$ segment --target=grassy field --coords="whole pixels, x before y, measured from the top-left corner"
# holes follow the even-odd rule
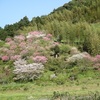
[[[67,92],[72,95],[87,95],[91,92],[92,93],[94,93],[98,91],[100,94],[100,81],[99,79],[95,80],[87,79],[87,80],[85,79],[79,82],[75,81],[73,81],[69,82],[63,85],[57,85],[53,83],[48,84],[46,83],[42,83],[44,84],[37,85],[34,83],[21,83],[23,84],[17,83],[13,83],[0,85],[0,100],[33,100],[34,97],[35,99],[42,98],[51,98],[53,96],[54,92],[64,93]]]

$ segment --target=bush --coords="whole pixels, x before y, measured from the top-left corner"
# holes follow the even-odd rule
[[[23,80],[21,81],[25,80],[23,81],[33,80],[39,78],[44,69],[44,67],[41,63],[37,63],[27,64],[27,63],[24,59],[20,59],[14,62],[15,67],[14,65],[15,70],[14,68],[13,72],[15,75],[14,81],[15,79],[15,81],[18,80]]]
[[[60,47],[60,52],[61,54],[68,53],[69,53],[69,52],[71,48],[69,45],[62,44],[58,47]]]
[[[66,68],[66,64],[67,65],[65,61],[63,61],[65,60],[60,58],[60,57],[58,58],[54,58],[48,59],[48,61],[45,65],[47,69],[48,70],[56,72],[54,73],[59,73],[63,72],[64,68]]]
[[[66,83],[67,78],[67,74],[63,72],[64,73],[54,74],[55,75],[54,78],[51,79],[51,81],[52,81],[58,85],[62,85]]]

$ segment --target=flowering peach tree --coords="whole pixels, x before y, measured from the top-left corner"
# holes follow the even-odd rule
[[[6,38],[5,43],[6,46],[2,47],[0,50],[1,54],[0,56],[2,60],[3,61],[7,61],[11,60],[12,61],[16,61],[16,60],[25,58],[27,60],[33,60],[33,62],[38,62],[38,63],[40,62],[44,64],[45,63],[46,63],[48,58],[45,56],[44,55],[47,50],[47,47],[48,49],[50,44],[51,46],[52,40],[52,35],[50,34],[46,34],[42,32],[38,31],[32,31],[34,32],[30,32],[26,35],[22,34],[24,35],[18,35],[13,37],[15,38],[9,38],[11,37]],[[49,52],[49,49],[48,50]]]
[[[25,81],[29,80],[33,80],[39,78],[41,74],[42,74],[44,69],[44,65],[41,63],[35,63],[27,64],[26,60],[24,59],[18,59],[20,60],[17,60],[14,62],[14,66],[15,70],[14,68],[13,72],[15,75],[14,80],[25,80],[23,81],[27,80]]]

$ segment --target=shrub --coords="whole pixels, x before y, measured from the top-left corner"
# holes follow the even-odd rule
[[[72,55],[79,54],[81,52],[79,51],[78,50],[76,47],[72,47],[70,51],[71,56]]]
[[[47,62],[47,58],[44,56],[37,56],[33,57],[34,62],[38,63],[42,62],[40,63],[46,63]]]
[[[68,53],[69,53],[69,52],[71,48],[69,45],[62,44],[58,47],[60,47],[60,52],[61,54]]]
[[[65,84],[66,80],[66,77],[62,75],[57,76],[53,81],[58,85],[61,85]]]
[[[2,56],[1,59],[4,61],[8,61],[9,59],[9,57],[5,55],[6,56]]]
[[[16,77],[15,76],[14,80],[25,80],[23,81],[33,80],[39,78],[44,69],[44,67],[41,63],[37,63],[27,64],[26,60],[22,59],[20,59],[14,62],[15,67],[14,65],[15,70],[14,68],[13,73],[14,73]]]

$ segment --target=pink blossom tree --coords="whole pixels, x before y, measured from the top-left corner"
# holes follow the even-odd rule
[[[36,63],[40,63],[40,62],[44,64],[45,63],[46,63],[48,59],[44,56],[36,56],[34,57],[33,58],[34,62]]]
[[[9,56],[5,55],[6,56],[2,56],[1,59],[4,61],[8,61],[9,60]]]

